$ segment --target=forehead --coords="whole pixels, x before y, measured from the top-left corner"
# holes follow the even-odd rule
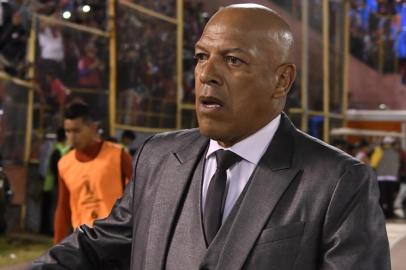
[[[64,128],[66,129],[79,128],[86,127],[88,124],[80,117],[81,118],[71,119],[65,119],[64,122]]]
[[[266,41],[257,33],[252,33],[248,34],[244,31],[236,27],[225,24],[209,24],[205,29],[201,37],[195,46],[197,50],[201,49],[211,51],[230,51],[244,53],[253,57],[257,57],[259,55],[263,56],[264,54],[269,52]]]
[[[239,28],[232,25],[219,22],[221,23],[211,23],[207,25],[199,40],[196,44],[202,44],[200,43],[208,44],[221,42],[224,43],[241,43],[241,45],[247,45],[253,42],[247,42],[247,37],[244,32],[239,29]]]
[[[196,44],[197,48],[202,47],[205,49],[240,49],[240,50],[255,54],[261,52],[269,52],[270,44],[272,40],[269,37],[269,29],[259,25],[254,27],[254,24],[247,22],[247,16],[232,16],[233,12],[225,12],[214,17],[214,19],[210,20],[206,26],[199,40]]]

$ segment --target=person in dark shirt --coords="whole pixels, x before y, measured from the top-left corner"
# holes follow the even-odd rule
[[[24,28],[21,21],[21,17],[19,13],[15,12],[12,16],[12,20],[10,24],[6,25],[0,35],[0,68],[3,68],[4,70],[12,75],[17,75],[23,66],[23,61],[26,53],[26,49],[28,36],[28,32]]]
[[[41,209],[41,215],[40,232],[44,234],[53,236],[53,230],[54,214],[56,206],[58,186],[58,162],[60,158],[70,150],[70,146],[66,142],[66,137],[65,132],[63,128],[59,128],[56,135],[57,139],[53,147],[54,148],[50,156],[48,164],[48,169],[44,181],[42,194]]]
[[[6,213],[7,206],[11,201],[12,196],[13,194],[10,185],[8,177],[5,172],[3,166],[1,153],[0,155],[0,235],[6,232],[7,228]]]

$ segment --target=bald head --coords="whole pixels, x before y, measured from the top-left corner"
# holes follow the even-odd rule
[[[292,54],[294,39],[290,27],[274,10],[264,6],[256,4],[237,4],[221,8],[219,11],[214,14],[207,24],[205,30],[214,25],[219,29],[223,25],[231,25],[234,31],[242,33],[249,39],[259,41],[259,45],[265,46],[270,52],[270,56],[280,63],[292,62]]]
[[[197,62],[195,69],[196,111],[200,130],[203,135],[216,140],[224,147],[228,147],[255,133],[266,125],[281,113],[285,103],[287,94],[294,80],[296,68],[290,59],[293,41],[292,35],[288,25],[271,9],[257,5],[243,4],[245,5],[234,5],[223,8],[214,15],[207,24],[200,39],[195,46],[195,57]]]

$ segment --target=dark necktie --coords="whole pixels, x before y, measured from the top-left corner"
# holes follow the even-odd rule
[[[234,153],[230,151],[226,151],[221,149],[215,152],[217,164],[217,169],[211,180],[208,188],[205,202],[203,219],[204,227],[206,238],[208,246],[214,238],[221,225],[222,221],[223,212],[226,196],[226,185],[227,175],[226,170],[230,168],[232,165],[241,160],[241,157]]]

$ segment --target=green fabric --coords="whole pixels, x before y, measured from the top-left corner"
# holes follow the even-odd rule
[[[122,148],[128,152],[129,150],[128,146],[123,143],[121,143],[119,144],[123,147]]]
[[[44,181],[43,190],[44,191],[51,191],[54,189],[56,181],[57,181],[51,171],[48,165],[48,171]],[[54,146],[54,150],[60,151],[59,152],[61,157],[67,153],[70,149],[70,147],[61,143],[56,143]]]
[[[70,147],[69,145],[65,145],[61,143],[56,143],[55,148],[60,152],[61,156],[61,157],[67,153],[68,151],[69,153]]]

